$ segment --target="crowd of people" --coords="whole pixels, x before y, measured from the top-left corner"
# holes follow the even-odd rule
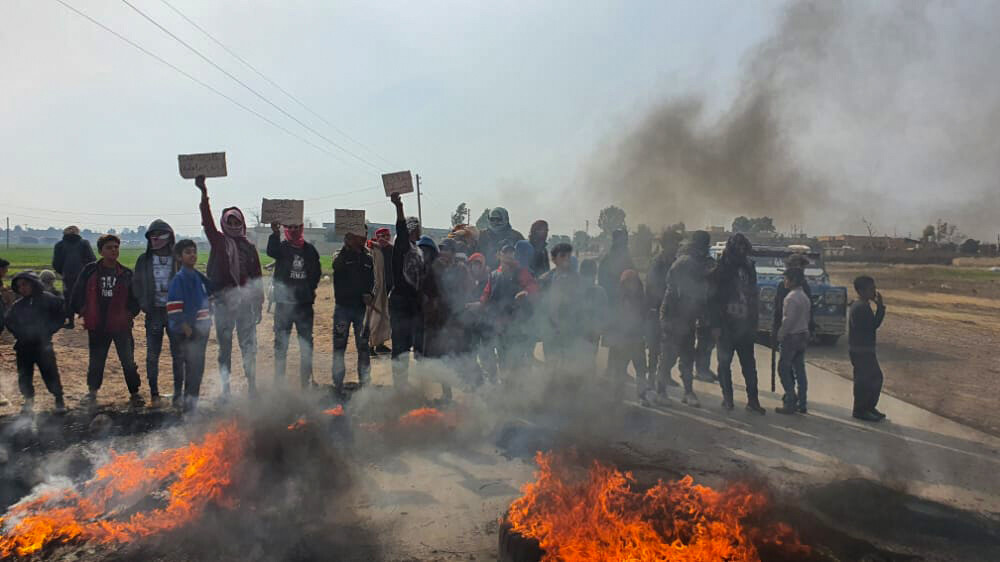
[[[634,376],[638,402],[648,407],[669,403],[668,387],[681,387],[683,404],[700,407],[693,379],[720,384],[723,409],[734,410],[733,359],[738,356],[746,391],[746,409],[753,414],[766,414],[759,400],[755,349],[759,328],[759,292],[750,241],[740,233],[730,236],[718,260],[711,258],[709,233],[665,230],[644,281],[630,258],[627,230],[616,230],[602,258],[578,260],[570,243],[548,244],[548,222],[534,221],[526,238],[512,227],[506,208],[491,209],[486,230],[459,224],[440,242],[423,235],[419,219],[406,216],[400,196],[390,197],[396,213],[395,239],[389,229],[345,234],[343,246],[333,258],[333,392],[345,397],[346,352],[352,332],[357,355],[356,371],[361,387],[371,383],[371,356],[389,353],[394,387],[409,386],[410,358],[442,360],[470,389],[489,381],[512,384],[537,366],[557,374],[597,375],[597,354],[602,343],[609,351],[604,375],[613,385],[617,399],[624,399],[627,380]],[[66,409],[52,336],[61,329],[72,329],[80,317],[88,334],[87,407],[95,407],[111,345],[115,346],[133,407],[145,405],[131,327],[141,311],[145,320],[146,374],[152,407],[165,406],[159,394],[159,362],[166,338],[171,355],[174,408],[195,409],[205,368],[206,349],[214,320],[223,401],[230,395],[234,333],[239,344],[249,395],[256,395],[257,332],[267,296],[258,249],[248,237],[245,215],[236,207],[225,208],[215,222],[204,177],[198,177],[201,220],[210,248],[205,274],[198,270],[199,249],[193,240],[176,240],[172,227],[158,218],[146,229],[147,247],[131,270],[119,262],[121,240],[109,233],[96,240],[97,256],[75,226],[67,227],[53,254],[53,272],[20,272],[3,292],[2,324],[14,336],[19,385],[25,413],[33,411],[35,366],[60,412]],[[299,343],[301,386],[312,388],[314,304],[322,276],[320,252],[305,239],[302,225],[273,225],[265,253],[274,260],[270,296],[273,311],[275,380],[285,378],[288,347],[293,327]],[[788,259],[772,325],[781,352],[778,369],[784,394],[778,413],[791,415],[808,412],[805,356],[813,328],[812,305],[803,256]],[[877,330],[885,316],[885,306],[870,276],[855,280],[858,299],[850,308],[850,355],[855,375],[854,417],[872,422],[885,418],[876,408],[883,378],[875,351]],[[711,350],[717,349],[718,376],[710,370]],[[0,259],[0,287],[9,264]],[[451,385],[442,383],[444,400],[451,399]],[[64,293],[55,290],[56,273],[62,278]],[[676,363],[681,383],[670,376]],[[544,362],[534,352],[541,342]]]

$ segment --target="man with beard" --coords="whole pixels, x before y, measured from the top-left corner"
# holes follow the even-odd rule
[[[663,340],[659,317],[659,313],[666,289],[666,283],[667,275],[676,258],[682,235],[678,230],[668,229],[662,233],[659,242],[660,250],[651,263],[647,278],[646,291],[649,310],[647,322],[646,335],[649,352],[649,376],[655,379],[655,391],[662,396],[666,396],[666,386],[676,387],[680,385],[669,374],[674,364],[666,365],[661,373],[659,365],[663,349]]]
[[[168,329],[168,321],[167,306],[170,283],[179,269],[179,264],[174,255],[174,233],[170,225],[161,219],[156,219],[148,226],[145,236],[148,240],[146,252],[140,255],[136,262],[132,280],[132,289],[145,316],[146,344],[147,348],[146,363],[147,375],[151,396],[151,407],[157,408],[162,405],[158,387],[159,362],[165,332],[169,341],[174,378],[176,379],[183,360],[179,343]]]
[[[373,261],[375,280],[372,305],[368,307],[366,323],[369,328],[369,337],[370,355],[374,356],[380,353],[387,353],[391,351],[385,344],[391,337],[390,321],[388,311],[388,296],[393,287],[392,261],[393,249],[390,230],[386,228],[380,228],[375,231],[374,236],[367,244]]]
[[[529,233],[529,241],[535,250],[530,268],[536,277],[541,277],[551,269],[547,247],[547,240],[549,232],[549,226],[546,220],[537,220],[531,226]]]
[[[609,305],[613,307],[617,305],[621,275],[625,270],[634,269],[628,246],[628,232],[624,228],[613,231],[611,246],[599,262],[598,283],[606,292]]]
[[[491,272],[499,267],[499,250],[508,245],[512,247],[519,241],[524,240],[523,235],[511,227],[508,211],[504,208],[498,207],[489,212],[489,228],[480,234],[479,243],[479,251],[485,256],[487,265]]]
[[[734,395],[731,366],[734,354],[738,354],[747,394],[747,411],[762,415],[766,413],[758,402],[758,379],[754,351],[759,316],[757,278],[754,261],[750,259],[751,243],[743,234],[738,233],[729,238],[720,260],[711,277],[714,295],[712,300],[713,322],[719,337],[718,346],[719,380],[723,397],[722,407],[727,410],[734,409]]]
[[[56,243],[52,261],[53,269],[63,277],[63,290],[66,295],[72,295],[76,281],[85,266],[96,261],[96,257],[88,241],[80,236],[80,228],[72,225],[65,228],[62,240]],[[65,327],[71,330],[74,326],[74,313],[69,306],[69,301],[67,297],[66,323]]]
[[[284,240],[280,239],[281,224],[273,223],[266,250],[268,256],[275,260],[273,278],[274,326],[275,379],[282,382],[285,378],[287,353],[291,331],[294,325],[298,339],[300,355],[300,386],[304,389],[312,385],[314,307],[315,295],[321,276],[321,267],[319,254],[315,247],[304,239],[303,225],[284,225]]]
[[[693,390],[696,329],[700,321],[706,326],[709,316],[710,286],[707,277],[714,267],[714,261],[709,255],[710,236],[707,232],[698,230],[693,233],[690,241],[682,250],[682,254],[671,267],[668,273],[664,298],[660,311],[661,326],[666,340],[664,355],[661,359],[661,369],[665,365],[672,365],[675,356],[679,361],[679,368],[685,392],[683,402],[697,408],[700,404]]]

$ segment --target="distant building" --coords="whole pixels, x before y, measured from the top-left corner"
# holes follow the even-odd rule
[[[841,252],[856,250],[901,251],[918,248],[919,241],[903,237],[871,236],[842,234],[836,235],[819,236],[818,241],[824,249]]]

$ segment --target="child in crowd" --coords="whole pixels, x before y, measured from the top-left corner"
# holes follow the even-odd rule
[[[780,346],[780,356],[778,368],[782,386],[784,390],[783,405],[775,410],[780,414],[807,413],[807,381],[805,367],[805,353],[810,335],[809,326],[811,311],[811,303],[803,288],[805,281],[803,269],[791,268],[784,271],[784,284],[789,291],[783,302],[783,317],[777,336]]]
[[[45,291],[43,285],[38,276],[31,272],[24,272],[14,276],[12,284],[20,298],[10,308],[5,317],[5,326],[17,340],[14,346],[18,373],[18,385],[24,400],[22,410],[24,414],[32,414],[35,394],[33,383],[34,368],[37,364],[45,386],[55,399],[55,411],[60,414],[65,412],[62,386],[52,343],[52,335],[62,328],[65,317],[62,299]]]
[[[875,280],[868,276],[859,276],[854,281],[854,286],[859,297],[850,307],[849,318],[849,355],[853,367],[854,395],[853,417],[864,421],[875,422],[883,420],[886,416],[876,408],[878,403],[883,382],[883,376],[876,354],[876,332],[883,322],[886,310],[881,293],[877,292]],[[876,305],[872,312],[872,303]]]
[[[44,291],[61,298],[63,297],[63,293],[57,289],[56,290],[55,283],[57,277],[54,271],[46,269],[41,271],[39,274],[39,279],[42,284]]]
[[[206,348],[212,324],[211,311],[212,290],[207,277],[195,269],[198,259],[197,245],[191,240],[185,239],[175,243],[174,253],[181,266],[180,270],[175,274],[169,286],[167,306],[168,328],[179,346],[181,363],[174,371],[174,392],[172,404],[175,408],[191,411],[196,407],[205,366]]]
[[[538,285],[529,268],[520,266],[513,245],[505,245],[499,252],[500,267],[490,275],[480,300],[484,308],[486,321],[493,325],[496,334],[499,365],[505,369],[514,369],[524,366],[529,357],[531,342],[525,325],[530,319],[527,297],[538,293]]]

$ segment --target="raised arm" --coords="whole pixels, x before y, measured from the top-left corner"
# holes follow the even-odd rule
[[[211,244],[222,240],[223,236],[216,225],[212,215],[204,176],[198,176],[195,180],[196,187],[201,191],[201,198],[199,207],[201,215],[202,225],[206,235]]]

